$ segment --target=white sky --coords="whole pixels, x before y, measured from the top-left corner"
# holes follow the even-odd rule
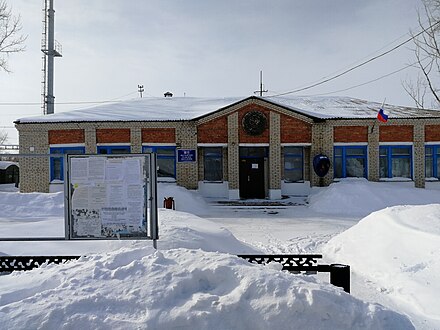
[[[339,72],[393,47],[407,38],[409,30],[418,28],[416,8],[420,6],[420,0],[382,0],[360,1],[340,0],[292,1],[288,0],[270,1],[185,1],[169,0],[163,1],[71,0],[55,1],[55,37],[63,46],[63,57],[55,59],[55,92],[56,102],[100,101],[138,97],[137,84],[144,84],[146,96],[160,96],[167,90],[178,96],[219,97],[252,95],[259,87],[259,71],[263,70],[265,88],[272,93],[283,92],[306,86],[332,74]],[[41,102],[41,59],[42,1],[8,0],[14,12],[21,15],[24,33],[28,35],[25,53],[12,55],[9,60],[13,74],[0,73],[0,103],[19,102]],[[322,86],[302,92],[301,95],[313,95],[345,89],[371,80],[399,69],[413,62],[412,45],[408,44],[374,62]],[[414,105],[401,86],[401,81],[415,76],[415,69],[407,69],[371,84],[331,95],[345,95],[373,101],[402,105]],[[1,106],[0,130],[13,126],[12,121],[20,117],[43,114],[40,106]],[[55,113],[90,105],[56,105]],[[10,134],[10,143],[17,143],[13,130]]]

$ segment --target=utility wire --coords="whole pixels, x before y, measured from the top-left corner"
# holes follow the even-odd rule
[[[298,92],[306,90],[323,84],[340,77],[350,72],[371,62],[390,53],[406,44],[422,34],[428,29],[431,29],[440,24],[440,20],[427,28],[423,28],[423,30],[415,35],[402,42],[389,50],[382,53],[369,59],[342,72],[338,74],[318,82],[305,87],[286,92],[273,95],[271,97],[281,96]]]
[[[106,101],[83,101],[63,102],[59,102],[53,103],[56,105],[66,105],[85,104],[94,104],[109,103],[116,102],[113,100],[110,100]],[[5,103],[0,103],[0,106],[30,106],[39,105],[42,103],[38,102],[16,102],[18,103],[12,102],[3,102]]]
[[[340,69],[333,72],[321,78],[322,79],[326,79],[326,78],[336,74],[341,71],[354,65],[359,62],[369,58],[375,54],[381,51],[394,44],[405,37],[412,34],[408,33],[403,34],[376,50],[357,60]],[[422,25],[423,25],[430,22],[429,21],[425,21]]]
[[[138,92],[132,92],[130,93],[120,97],[115,98],[110,100],[98,101],[81,101],[61,102],[55,102],[55,105],[66,105],[87,104],[95,104],[112,103],[118,101],[122,101],[121,99],[130,95],[137,93]],[[39,105],[42,103],[38,102],[0,102],[0,106],[30,106]]]
[[[334,91],[325,93],[313,94],[307,96],[320,96],[333,94],[341,92],[343,92],[359,87],[372,83],[392,75],[407,69],[414,66],[414,65],[418,63],[419,62],[414,62],[394,71],[371,80],[357,85],[352,86],[347,88]]]

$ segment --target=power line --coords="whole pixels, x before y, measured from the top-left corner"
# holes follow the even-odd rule
[[[318,96],[334,94],[336,93],[343,92],[359,87],[372,83],[392,75],[407,69],[414,66],[414,65],[418,63],[419,62],[414,62],[394,71],[363,83],[346,88],[330,92],[308,95],[309,96]]]
[[[422,34],[428,29],[431,29],[440,24],[440,20],[427,28],[422,28],[422,31],[404,41],[392,48],[363,62],[348,69],[338,74],[305,87],[282,93],[277,94],[270,96],[273,97],[280,96],[294,93],[306,90],[323,84],[340,77],[350,72],[371,62],[390,53],[406,44]]]
[[[107,100],[109,101],[83,101],[63,102],[59,102],[53,103],[56,105],[66,105],[85,104],[90,104],[107,103],[111,103],[115,101],[113,101]],[[40,103],[38,102],[2,102],[1,104],[0,102],[0,106],[29,106],[40,105]]]
[[[80,101],[60,102],[56,102],[55,105],[67,105],[86,104],[98,104],[111,103],[119,101],[123,101],[121,99],[130,95],[137,93],[138,92],[131,92],[131,93],[109,100],[97,101]],[[0,102],[0,106],[29,106],[40,105],[40,102]]]
[[[343,68],[337,70],[321,78],[322,79],[324,79],[335,74],[340,71],[350,67],[363,60],[369,58],[375,54],[381,51],[394,44],[398,41],[411,34],[407,32],[407,33],[401,35],[378,49],[355,61],[349,64]],[[430,21],[426,21],[421,25],[423,25],[429,22]]]

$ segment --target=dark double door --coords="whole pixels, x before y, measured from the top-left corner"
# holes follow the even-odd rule
[[[262,199],[266,197],[265,190],[265,183],[264,166],[265,168],[264,156],[259,158],[240,158],[239,179],[239,184],[240,198],[247,199]]]

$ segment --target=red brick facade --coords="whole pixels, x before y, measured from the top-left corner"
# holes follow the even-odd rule
[[[334,142],[345,143],[368,142],[368,126],[344,126],[342,127],[334,127]]]
[[[227,116],[221,117],[202,124],[197,127],[197,143],[228,143],[228,129]]]
[[[281,143],[311,143],[312,133],[312,127],[311,125],[300,120],[295,118],[290,117],[286,115],[281,115]]]
[[[176,141],[175,130],[174,128],[143,128],[142,131],[142,142],[145,143],[175,143]]]
[[[270,111],[262,106],[256,105],[247,105],[238,111],[239,135],[239,143],[269,143],[270,123],[269,125],[270,119]],[[261,135],[255,136],[249,135],[243,128],[242,124],[243,118],[249,111],[258,111],[262,113],[266,116],[267,123],[267,127]]]
[[[69,129],[65,130],[49,130],[48,133],[49,144],[63,144],[84,143],[85,141],[85,137],[84,130],[82,129]]]
[[[407,125],[391,126],[387,126],[383,125],[385,126],[380,126],[379,131],[379,142],[413,142],[413,126]]]
[[[128,128],[126,129],[97,129],[96,132],[96,142],[99,143],[129,143],[130,141],[130,129]]]
[[[426,125],[425,128],[425,141],[428,142],[436,142],[440,141],[440,125]]]

